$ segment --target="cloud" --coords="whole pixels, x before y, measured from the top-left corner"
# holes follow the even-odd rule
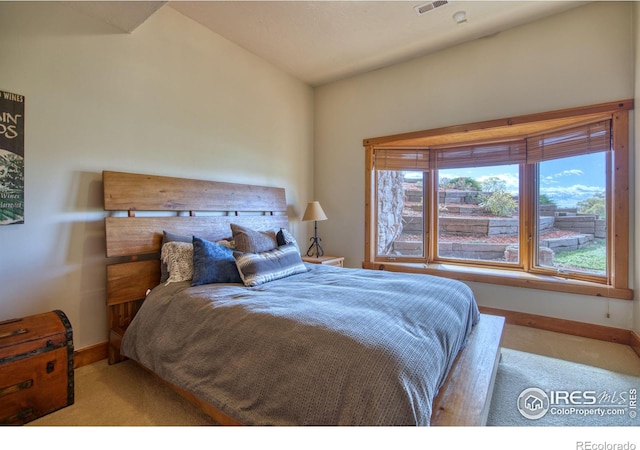
[[[562,186],[552,187],[544,189],[544,193],[551,194],[574,195],[589,195],[603,191],[603,187],[599,186],[587,186],[579,184],[575,184],[570,186]]]
[[[603,192],[604,188],[601,186],[588,186],[579,184],[575,184],[570,186],[545,186],[540,188],[540,193],[546,195],[561,207],[575,207],[578,201],[581,201]]]
[[[569,176],[575,175],[576,176],[580,176],[585,175],[583,171],[579,169],[573,169],[571,170],[565,170],[561,172],[554,175],[552,176],[556,177]]]

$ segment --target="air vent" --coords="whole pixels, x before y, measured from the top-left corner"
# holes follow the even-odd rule
[[[445,5],[449,3],[448,1],[444,0],[440,0],[438,1],[430,2],[419,5],[414,8],[417,14],[420,15],[424,14],[432,10]]]

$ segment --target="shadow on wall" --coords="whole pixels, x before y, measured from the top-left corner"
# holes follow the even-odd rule
[[[69,315],[76,319],[81,318],[83,324],[94,324],[90,329],[85,329],[72,322],[77,341],[81,346],[83,342],[93,342],[106,340],[108,330],[106,309],[106,251],[105,242],[103,186],[101,172],[91,172],[75,171],[72,175],[65,207],[65,216],[69,221],[69,227],[62,227],[68,235],[62,242],[68,242],[65,258],[68,268],[66,289],[70,289],[76,297],[75,312]],[[97,328],[95,324],[101,324]]]

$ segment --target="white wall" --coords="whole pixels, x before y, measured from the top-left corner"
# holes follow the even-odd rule
[[[0,227],[0,320],[58,309],[66,312],[73,326],[76,349],[106,341],[105,268],[101,171],[113,170],[285,187],[291,215],[301,216],[307,202],[312,199],[313,89],[165,6],[130,35],[85,16],[66,5],[50,2],[0,2],[0,89],[26,96],[25,191],[25,224]],[[293,220],[291,229],[302,242],[311,230]]]
[[[634,97],[634,51],[632,3],[615,3],[603,2],[580,7],[552,17],[401,64],[316,88],[315,145],[315,194],[330,219],[319,224],[326,253],[344,255],[347,266],[360,267],[364,254],[364,151],[362,140],[367,138],[612,101]],[[470,283],[481,305],[625,328],[632,328],[633,302],[477,283]]]

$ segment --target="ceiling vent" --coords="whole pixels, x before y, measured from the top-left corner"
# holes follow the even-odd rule
[[[415,7],[414,8],[417,14],[420,15],[424,14],[432,10],[445,5],[449,3],[447,0],[438,0],[440,1],[435,1],[422,4]]]

